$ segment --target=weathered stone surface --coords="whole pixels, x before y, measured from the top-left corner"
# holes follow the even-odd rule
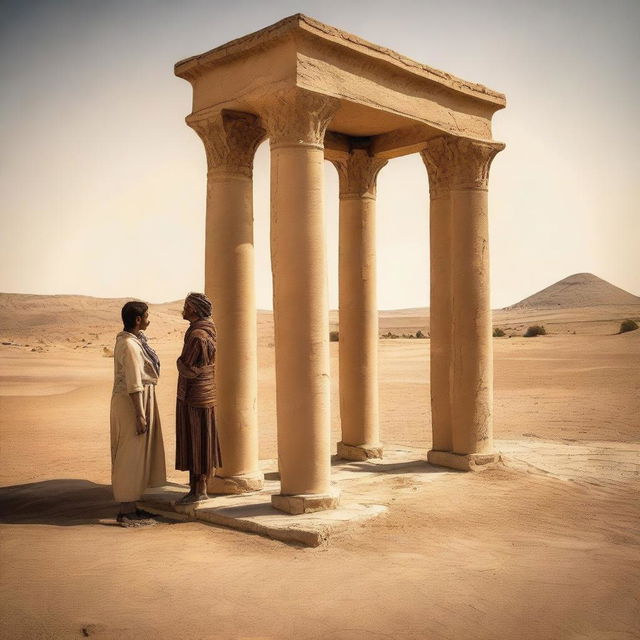
[[[504,149],[505,145],[501,143],[473,140],[451,136],[441,136],[430,141],[421,154],[428,171],[431,199],[436,199],[448,194],[449,190],[460,189],[486,189],[488,185],[489,173],[491,162],[498,152]]]
[[[264,487],[264,477],[261,472],[256,474],[251,474],[227,477],[213,476],[208,483],[208,492],[211,494],[241,494],[250,492],[261,491]]]
[[[338,172],[339,178],[339,184],[340,198],[352,198],[375,197],[376,193],[376,181],[379,171],[387,164],[388,160],[372,157],[366,148],[355,148],[343,157],[332,161]]]
[[[374,458],[383,458],[383,446],[373,447],[363,445],[361,446],[354,446],[346,444],[342,442],[337,442],[337,455],[340,459],[355,461],[362,461]]]
[[[304,496],[302,500],[295,496],[288,496],[296,513],[278,510],[271,503],[271,499],[278,486],[276,480],[265,481],[266,489],[252,494],[215,496],[206,501],[188,505],[179,505],[175,503],[186,491],[186,486],[172,485],[148,490],[139,504],[149,511],[176,520],[185,521],[189,520],[220,525],[261,535],[286,542],[295,542],[309,546],[317,546],[325,542],[332,534],[347,530],[355,524],[386,512],[386,506],[374,504],[363,505],[352,501],[338,508],[336,491],[329,496],[323,496],[322,504],[312,496]],[[353,480],[352,475],[346,475],[345,479]]]
[[[250,178],[252,174],[254,156],[258,145],[266,137],[266,132],[260,125],[258,118],[251,114],[229,111],[212,113],[200,118],[189,117],[186,122],[198,133],[204,144],[206,153],[209,172],[225,172],[242,175]]]
[[[193,112],[204,114],[221,106],[235,111],[252,111],[262,100],[278,91],[299,88],[340,101],[340,108],[331,124],[330,130],[350,136],[383,136],[404,131],[414,125],[422,126],[420,143],[443,132],[483,139],[491,139],[491,117],[506,105],[504,95],[480,85],[463,80],[300,14],[296,14],[268,27],[176,64],[175,73],[191,83],[194,89]],[[395,153],[388,137],[383,144],[389,157],[419,150],[401,140]]]
[[[328,493],[322,494],[312,494],[284,495],[278,494],[272,495],[271,500],[273,507],[281,511],[294,515],[310,513],[338,508],[340,493],[337,488],[333,487]]]
[[[260,101],[259,108],[270,139],[270,144],[272,148],[277,145],[314,145],[322,147],[326,130],[339,106],[338,101],[332,98],[314,93],[296,89],[278,91],[268,98]]]
[[[430,464],[447,467],[462,471],[480,471],[492,468],[498,465],[501,461],[499,453],[482,454],[467,454],[465,455],[448,452],[431,450],[428,454],[428,460]]]

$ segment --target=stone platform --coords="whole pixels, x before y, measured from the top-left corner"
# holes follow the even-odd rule
[[[426,462],[427,450],[405,447],[385,448],[384,458],[355,462],[342,461],[336,457],[332,460],[332,482],[341,494],[339,505],[336,509],[290,516],[272,507],[270,497],[280,491],[276,460],[261,461],[261,466],[265,476],[264,488],[260,491],[238,495],[219,495],[201,503],[183,506],[174,504],[187,490],[186,486],[175,484],[149,490],[138,504],[144,509],[177,520],[193,520],[219,525],[266,536],[277,540],[315,547],[327,541],[332,535],[349,531],[365,521],[385,513],[393,499],[392,495],[399,483],[403,485],[411,478],[411,484],[417,485],[457,472],[430,465]]]

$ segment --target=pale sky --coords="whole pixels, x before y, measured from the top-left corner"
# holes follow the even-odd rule
[[[203,289],[206,165],[203,144],[183,120],[191,108],[191,86],[172,74],[175,63],[300,12],[445,71],[507,94],[507,108],[494,115],[494,138],[508,144],[491,165],[490,194],[492,305],[507,306],[570,274],[588,271],[640,296],[640,211],[637,203],[640,184],[640,37],[640,4],[637,0],[437,1],[283,1],[19,0],[0,4],[0,292],[51,294],[64,293],[111,297],[134,296],[154,303],[179,299],[189,291]],[[420,157],[413,155],[391,161],[380,173],[378,184],[378,296],[380,309],[428,306],[428,181]],[[271,278],[269,258],[269,143],[260,146],[255,161],[254,190],[257,300],[259,308],[271,308]],[[330,306],[337,308],[337,174],[330,163],[325,164]]]

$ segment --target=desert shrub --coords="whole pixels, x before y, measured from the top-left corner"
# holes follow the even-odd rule
[[[497,327],[493,329],[493,334],[492,332],[493,337],[503,337],[506,335],[503,329]]]
[[[425,339],[426,337],[426,335],[420,330],[419,329],[416,333],[415,337],[418,339]]]
[[[634,320],[630,319],[626,319],[621,322],[620,329],[619,333],[629,332],[630,331],[636,330],[640,327]]]
[[[385,339],[396,339],[400,337],[400,336],[389,331],[388,333],[380,335],[380,338]]]
[[[330,343],[331,342],[338,342],[339,340],[339,331],[335,330],[334,331],[330,331],[329,336]]]
[[[534,337],[540,335],[546,335],[546,331],[544,325],[534,325],[528,327],[527,331],[525,332],[524,337]]]

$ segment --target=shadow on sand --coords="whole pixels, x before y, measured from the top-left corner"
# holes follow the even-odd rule
[[[28,484],[0,487],[0,524],[31,524],[65,526],[73,526],[91,524],[101,524],[107,526],[119,526],[115,519],[119,507],[114,501],[110,485],[103,485],[80,479],[56,479]]]
[[[345,474],[369,473],[392,474],[402,474],[465,473],[463,472],[458,472],[450,468],[441,467],[430,464],[422,459],[416,459],[403,461],[385,462],[352,461],[348,462],[340,458],[336,455],[332,455],[331,460],[331,465],[335,474],[336,468]],[[268,472],[264,474],[265,480],[269,480],[280,481],[280,474],[277,472]]]

